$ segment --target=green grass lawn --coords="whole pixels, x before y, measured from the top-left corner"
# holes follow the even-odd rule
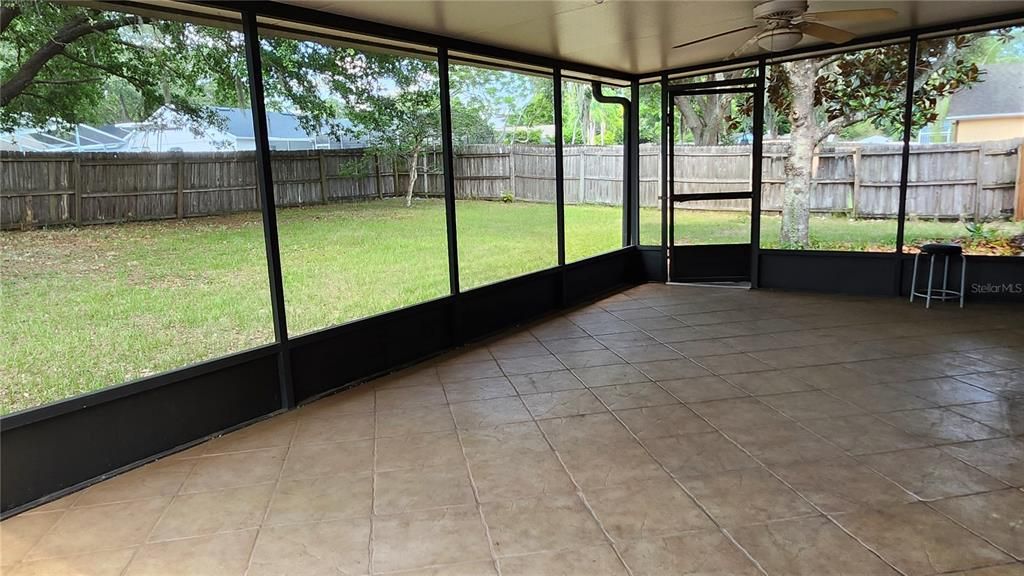
[[[189,220],[0,233],[0,339],[4,352],[0,365],[0,410],[6,413],[271,342],[273,334],[260,215],[251,213]],[[290,333],[299,334],[445,295],[449,285],[443,201],[420,200],[409,210],[396,201],[388,200],[279,210],[282,265]],[[555,212],[552,205],[459,201],[457,210],[461,285],[466,289],[555,265]],[[621,243],[621,208],[570,205],[566,208],[567,260],[572,261],[616,249]],[[859,248],[892,245],[896,223],[823,218],[812,223],[812,235],[821,248]],[[744,241],[749,225],[741,214],[689,212],[680,216],[678,240]],[[908,235],[935,238],[963,235],[961,225],[908,222]],[[643,211],[642,239],[656,243],[660,237],[658,211]],[[777,238],[778,218],[766,216],[762,228],[768,245]]]

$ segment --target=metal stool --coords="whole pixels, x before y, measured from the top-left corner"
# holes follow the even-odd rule
[[[915,296],[926,297],[926,308],[930,308],[931,301],[935,299],[940,301],[959,299],[960,307],[963,308],[964,302],[966,271],[966,259],[961,246],[954,244],[926,244],[921,247],[914,260],[913,275],[910,302],[914,301]],[[950,256],[960,256],[962,261],[960,290],[956,291],[947,289]],[[916,287],[918,272],[918,259],[922,254],[930,256],[929,274],[927,292],[916,292]],[[934,265],[936,256],[944,256],[945,260],[942,289],[933,289]],[[933,293],[939,294],[933,297]]]

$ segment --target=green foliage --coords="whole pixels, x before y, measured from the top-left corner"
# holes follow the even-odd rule
[[[502,191],[500,198],[502,203],[510,203],[514,202],[515,198],[514,192],[510,191]]]
[[[969,221],[964,223],[964,226],[968,234],[968,238],[973,242],[988,240],[992,237],[992,232],[984,220],[979,220],[977,221]]]

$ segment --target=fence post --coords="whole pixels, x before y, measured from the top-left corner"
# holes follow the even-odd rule
[[[377,152],[374,156],[375,180],[376,187],[379,199],[383,200],[384,198],[383,185],[381,171],[381,155]]]
[[[80,156],[76,154],[73,161],[74,189],[75,222],[79,228],[82,224],[82,188],[81,165]]]
[[[516,184],[515,161],[515,155],[514,144],[509,149],[510,180],[510,187],[513,198],[517,197],[516,196],[516,190],[515,188]]]
[[[585,193],[586,189],[585,183],[586,179],[586,146],[580,146],[578,149],[579,177],[579,186],[575,203],[586,203]]]
[[[184,199],[183,195],[184,189],[184,168],[183,170],[184,162],[180,152],[176,166],[176,215],[179,220],[183,219],[184,215]]]
[[[392,160],[392,171],[393,189],[392,196],[398,196],[400,188],[399,183],[399,175],[398,160],[396,155]]]
[[[1024,221],[1024,144],[1020,144],[1017,151],[1018,157],[1018,166],[1015,183],[1014,221]]]
[[[853,185],[850,202],[851,206],[851,215],[855,220],[858,216],[858,207],[859,195],[861,184],[861,175],[860,171],[861,159],[861,147],[854,148],[852,159],[853,165]]]
[[[980,216],[981,199],[984,189],[983,164],[984,166],[986,148],[985,143],[981,143],[977,153],[978,155],[975,172],[976,188],[973,206],[973,220],[977,222]]]
[[[321,202],[326,205],[328,199],[328,184],[326,172],[326,161],[324,151],[323,149],[317,149],[320,180]]]

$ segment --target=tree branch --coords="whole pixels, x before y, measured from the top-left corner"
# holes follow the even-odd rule
[[[104,65],[96,62],[92,62],[84,60],[66,53],[60,53],[61,56],[81,65],[105,72],[109,74],[123,79],[136,86],[144,86],[146,82],[142,79],[131,76],[127,74],[122,70]]]
[[[6,106],[32,83],[45,65],[58,55],[67,55],[65,51],[68,45],[90,34],[108,32],[138,22],[138,17],[127,16],[101,21],[93,21],[83,14],[71,19],[61,28],[41,47],[24,61],[16,71],[0,85],[0,107]]]
[[[0,35],[7,30],[11,23],[21,12],[21,8],[19,5],[7,6],[0,5]]]
[[[94,77],[62,80],[35,80],[32,84],[59,85],[69,85],[94,82],[104,79],[98,76]],[[21,94],[25,94],[24,90]]]

